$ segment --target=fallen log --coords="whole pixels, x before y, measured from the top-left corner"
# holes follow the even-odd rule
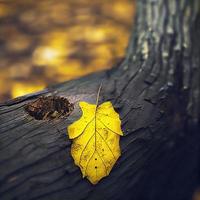
[[[137,0],[137,11],[134,28],[127,50],[126,57],[115,67],[109,70],[92,74],[79,79],[59,84],[37,93],[11,100],[0,105],[0,200],[64,200],[68,199],[73,200],[89,199],[96,200],[124,199],[129,200],[185,200],[192,199],[193,192],[199,183],[200,138],[199,134],[200,94],[200,64],[199,60],[200,50],[199,40],[200,36],[200,19],[199,10],[200,2],[196,0],[191,1],[183,0],[179,1],[175,0]],[[95,102],[98,89],[102,82],[102,87],[100,98],[100,103],[104,101],[111,101],[115,109],[119,112],[122,123],[122,128],[125,136],[122,137],[120,143],[122,154],[110,174],[94,186],[87,179],[83,179],[79,168],[75,165],[70,153],[71,142],[67,134],[67,126],[80,117],[79,101]],[[74,110],[65,118],[58,118],[38,120],[25,111],[26,105],[35,101],[42,96],[54,96],[67,98],[69,102],[74,104]]]

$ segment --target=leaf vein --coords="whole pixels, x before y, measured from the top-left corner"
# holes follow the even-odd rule
[[[93,137],[95,133],[93,133],[90,138],[87,142],[82,152],[81,153],[79,161],[79,165],[80,164],[83,154],[83,153],[85,150],[87,146]]]
[[[98,131],[97,132],[103,140],[109,149],[113,156],[116,161],[116,156],[115,158],[114,154],[106,141]]]
[[[108,175],[106,166],[104,161],[101,157],[98,151],[96,150],[98,155],[100,158],[105,168],[106,174],[107,175]]]
[[[115,120],[117,119],[108,115],[97,111],[97,114],[100,114],[110,118]]]
[[[120,134],[114,131],[108,127],[99,119],[96,119],[102,123],[102,125],[104,125],[107,129],[116,134],[119,134],[120,136]]]
[[[86,173],[88,165],[96,150],[95,149],[92,155],[87,163],[86,167],[85,172]]]

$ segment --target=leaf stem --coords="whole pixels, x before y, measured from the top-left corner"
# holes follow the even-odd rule
[[[96,100],[96,107],[98,107],[99,98],[100,96],[100,92],[102,88],[102,81],[100,85],[101,86],[99,86]]]
[[[96,104],[95,115],[95,120],[94,118],[95,122],[95,152],[96,150],[96,144],[97,146],[96,141],[96,114],[98,106],[99,99],[100,93],[102,86],[102,81],[99,87],[96,100]]]

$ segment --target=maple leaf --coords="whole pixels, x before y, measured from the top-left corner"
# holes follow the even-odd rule
[[[111,102],[107,101],[100,105],[90,104],[86,102],[78,102],[83,114],[80,119],[76,121],[68,127],[68,134],[70,139],[74,139],[71,148],[71,154],[73,158],[76,165],[80,167],[83,177],[87,177],[92,184],[96,184],[101,179],[106,176],[108,176],[112,168],[119,157],[121,153],[119,143],[120,135],[124,135],[121,129],[121,121],[118,113],[114,109]]]

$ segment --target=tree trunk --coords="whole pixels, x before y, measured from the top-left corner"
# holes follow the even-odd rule
[[[192,194],[199,183],[200,139],[199,133],[200,99],[200,64],[199,60],[200,50],[199,40],[200,36],[200,0],[137,0],[137,11],[134,28],[127,51],[125,59],[113,69],[94,74],[75,80],[63,83],[47,89],[39,93],[29,95],[6,102],[0,106],[0,200],[64,200],[68,199],[73,200],[108,200],[112,199],[117,200],[185,200],[192,199]],[[122,150],[122,154],[108,177],[103,178],[97,185],[92,185],[87,179],[83,179],[79,169],[74,163],[70,153],[71,142],[68,137],[66,127],[81,116],[78,106],[79,101],[95,102],[98,88],[102,81],[102,87],[100,98],[100,103],[107,100],[112,101],[115,109],[119,112],[125,137],[121,137],[120,145]],[[75,105],[75,109],[67,119],[53,120],[36,120],[28,115],[23,106],[42,95],[53,95],[66,97]]]

